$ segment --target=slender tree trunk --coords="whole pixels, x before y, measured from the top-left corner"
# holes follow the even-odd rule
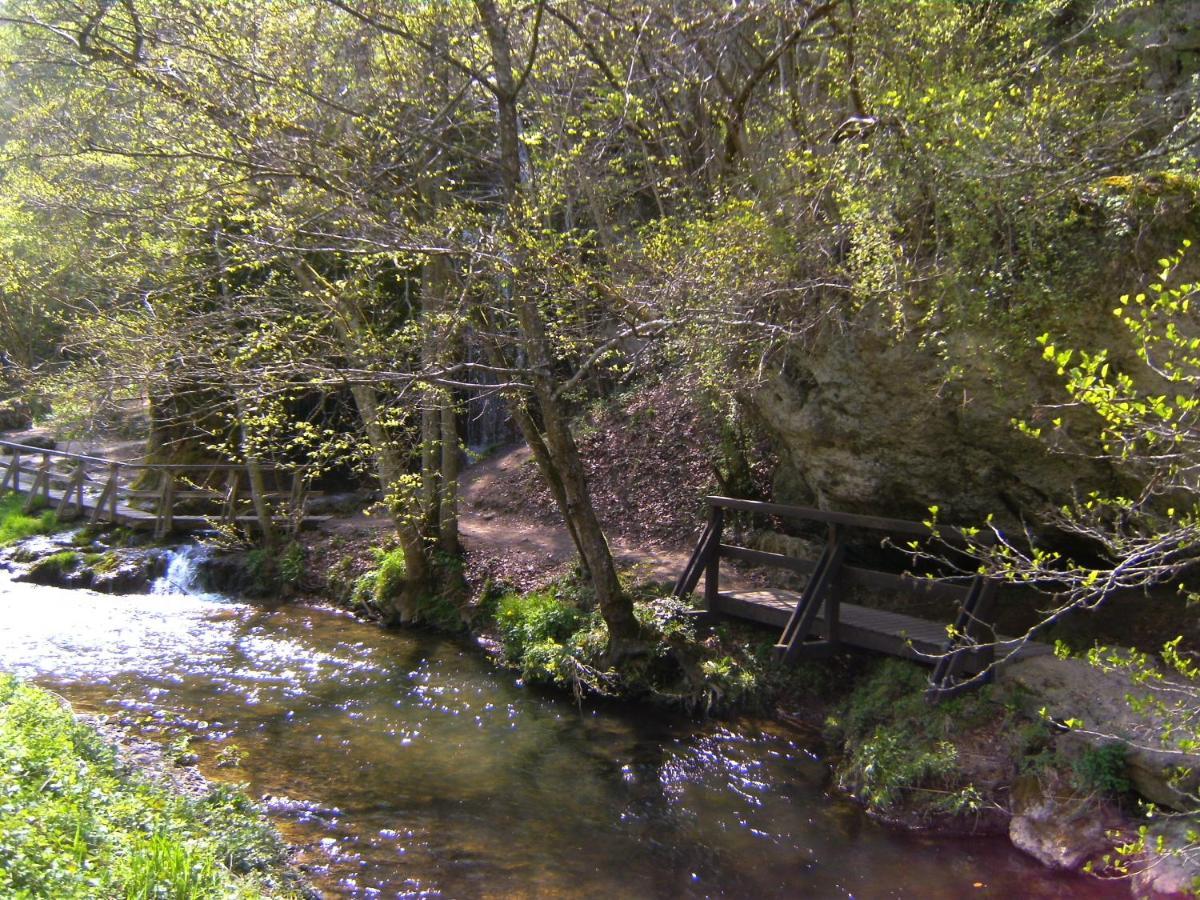
[[[404,552],[406,568],[406,580],[399,597],[390,599],[394,607],[386,612],[390,622],[402,624],[416,620],[419,601],[435,592],[433,571],[427,556],[427,548],[411,494],[412,490],[406,483],[407,466],[403,455],[397,451],[380,421],[378,395],[370,385],[354,385],[351,390],[376,460],[376,466],[388,509],[393,521],[399,543]]]
[[[533,384],[533,394],[545,433],[531,447],[551,487],[560,484],[561,492],[555,491],[555,498],[568,524],[597,596],[597,602],[609,632],[609,657],[619,657],[638,651],[640,631],[629,598],[622,592],[610,549],[591,502],[586,475],[570,429],[564,403],[556,395],[544,318],[535,300],[514,284],[513,297]],[[489,42],[494,80],[491,89],[496,101],[500,177],[510,228],[520,217],[521,169],[518,98],[521,87],[515,75],[508,28],[494,0],[476,0],[476,6]],[[524,424],[518,419],[524,433],[532,422]],[[539,443],[544,449],[544,455],[539,455]]]

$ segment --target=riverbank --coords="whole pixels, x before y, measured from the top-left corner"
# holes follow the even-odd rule
[[[479,896],[664,897],[894,896],[898,897],[1037,896],[1045,900],[1119,900],[1122,886],[1049,872],[999,838],[954,839],[881,826],[832,786],[822,744],[812,732],[753,717],[703,720],[629,702],[574,702],[567,693],[532,686],[488,661],[470,641],[420,629],[383,629],[340,611],[303,604],[265,605],[182,591],[113,595],[19,583],[0,572],[0,669],[15,671],[147,739],[197,754],[199,769],[215,780],[234,779],[265,806],[315,887],[331,896]]]
[[[480,584],[464,618],[455,606],[440,605],[441,619],[430,616],[426,624],[472,634],[476,646],[526,680],[583,695],[597,695],[713,714],[751,711],[824,732],[836,784],[877,818],[906,829],[947,836],[1003,834],[1048,867],[1067,871],[1092,870],[1121,878],[1145,871],[1162,874],[1174,853],[1160,859],[1139,849],[1120,858],[1113,847],[1137,844],[1139,827],[1150,824],[1125,773],[1130,760],[1099,743],[1080,742],[1063,723],[1073,715],[1045,694],[1008,681],[931,709],[922,699],[926,672],[915,665],[855,654],[785,669],[772,661],[771,636],[749,625],[700,626],[688,610],[652,582],[629,582],[643,626],[653,638],[650,651],[638,666],[615,672],[603,667],[604,631],[579,583],[561,576],[530,592]],[[309,536],[288,551],[298,572],[290,592],[306,590],[322,601],[336,600],[369,618],[373,603],[403,576],[403,560],[390,545],[373,546],[340,532]],[[207,587],[228,590],[255,579],[257,557],[249,554],[240,565],[224,558],[211,568],[225,583]],[[1167,891],[1139,891],[1138,896],[1185,896],[1186,870]],[[91,581],[73,567],[63,585]],[[73,564],[86,566],[87,552],[77,553]],[[1053,705],[1053,718],[1041,711]]]
[[[0,673],[0,821],[0,892],[7,896],[92,897],[277,898],[285,900],[310,896],[299,877],[288,868],[288,849],[262,815],[238,790],[211,785],[194,768],[173,766],[159,745],[137,740],[97,719],[78,720],[59,696]]]

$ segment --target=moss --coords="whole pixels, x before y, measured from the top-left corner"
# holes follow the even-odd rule
[[[108,574],[115,571],[120,565],[121,561],[121,557],[115,553],[110,551],[99,554],[90,554],[85,557],[85,562],[96,574]]]
[[[78,567],[83,560],[83,556],[78,551],[64,550],[36,560],[29,569],[28,576],[31,580],[41,583],[51,583],[58,580]]]

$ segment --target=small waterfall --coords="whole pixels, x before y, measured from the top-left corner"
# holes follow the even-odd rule
[[[178,547],[168,552],[168,562],[164,574],[152,583],[150,593],[157,595],[176,594],[203,596],[207,593],[199,587],[199,564],[207,555],[207,549],[199,545],[192,544]]]

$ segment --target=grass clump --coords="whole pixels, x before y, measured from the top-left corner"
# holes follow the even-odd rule
[[[285,861],[282,843],[243,795],[221,789],[197,801],[121,773],[113,752],[93,730],[76,722],[71,712],[49,693],[0,674],[0,861],[0,895],[20,897],[92,898],[102,897],[245,898],[298,896],[270,873]]]
[[[36,535],[49,533],[57,527],[57,519],[52,510],[44,510],[36,515],[27,514],[24,509],[25,499],[15,492],[7,492],[0,497],[0,546],[5,546]]]
[[[916,664],[896,659],[882,660],[835,709],[826,722],[829,737],[842,747],[843,757],[838,767],[839,782],[876,812],[891,814],[900,812],[919,820],[949,813],[977,812],[983,799],[962,765],[955,740],[975,729],[989,728],[1006,717],[1005,707],[993,700],[988,687],[932,706],[926,702],[927,672]]]
[[[37,559],[31,566],[28,573],[28,577],[37,583],[48,584],[54,584],[60,581],[69,573],[73,572],[85,558],[77,551],[65,550]]]

